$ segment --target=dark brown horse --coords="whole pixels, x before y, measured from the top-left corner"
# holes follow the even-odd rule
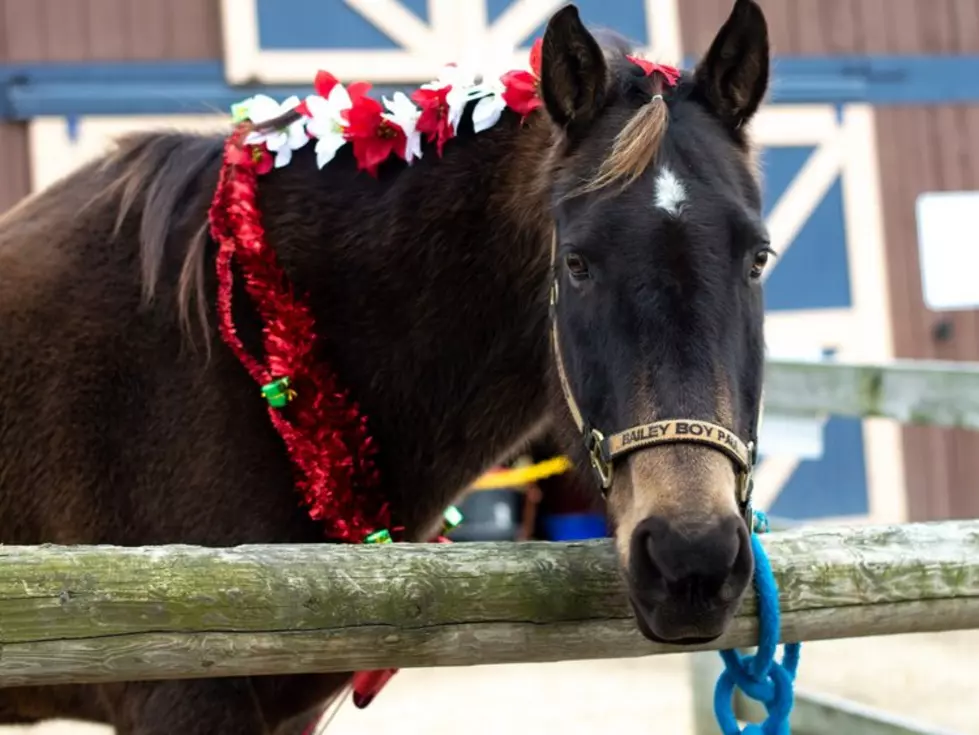
[[[382,164],[378,178],[358,172],[348,147],[321,170],[309,145],[288,165],[261,178],[260,205],[269,240],[298,292],[309,295],[324,354],[361,405],[377,443],[382,490],[413,541],[427,540],[458,493],[515,445],[551,425],[564,434],[580,466],[601,478],[639,627],[650,639],[680,642],[712,640],[725,630],[753,574],[743,482],[759,408],[763,361],[761,274],[769,253],[746,128],[768,88],[769,54],[765,19],[753,0],[738,0],[702,63],[673,86],[662,70],[647,74],[616,36],[590,34],[571,5],[552,16],[544,36],[540,91],[544,105],[525,120],[508,110],[493,129],[474,134],[469,111],[441,157]],[[208,209],[222,162],[222,139],[161,132],[126,138],[113,154],[74,173],[0,218],[0,542],[11,544],[170,544],[317,543],[325,532],[296,501],[291,464],[253,382],[214,331],[214,246],[207,229]],[[350,678],[334,675],[178,681],[0,691],[0,723],[29,722],[57,716],[111,722],[121,735],[258,735],[291,730]],[[243,338],[254,348],[258,329],[253,319]],[[550,340],[549,297],[557,330]]]

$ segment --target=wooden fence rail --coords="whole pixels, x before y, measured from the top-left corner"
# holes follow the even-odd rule
[[[830,414],[857,417],[883,417],[909,424],[924,424],[979,429],[979,363],[928,361],[900,361],[877,364],[851,363],[836,361],[814,362],[782,360],[769,360],[766,369],[765,401],[766,411],[805,415],[821,415]]]
[[[650,644],[637,633],[618,574],[613,546],[606,540],[580,543],[335,546],[246,546],[223,550],[194,547],[0,547],[0,686],[347,670],[392,666],[438,666],[642,656],[677,651],[674,647]],[[805,529],[773,533],[764,538],[780,587],[785,639],[809,640],[979,627],[979,521]],[[750,645],[757,641],[753,599],[748,600],[724,638],[706,649]]]
[[[796,735],[928,735],[956,735],[949,731],[838,697],[797,689],[791,719],[792,732]],[[713,708],[714,692],[717,680],[724,668],[722,660],[715,652],[704,651],[693,654],[690,659],[690,680],[693,703],[694,735],[716,735],[718,728]],[[762,722],[766,715],[764,708],[736,689],[734,697],[734,714],[742,721]],[[769,516],[770,525],[773,531],[800,530],[805,524],[793,520]],[[751,649],[742,649],[744,653],[751,653]]]

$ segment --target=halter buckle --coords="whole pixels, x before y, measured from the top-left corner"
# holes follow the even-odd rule
[[[603,449],[605,436],[598,430],[592,429],[586,435],[586,447],[588,452],[591,465],[595,470],[599,478],[603,491],[611,487],[612,479],[612,466],[611,462],[606,460]]]
[[[749,457],[749,464],[741,468],[738,473],[738,488],[737,486],[738,499],[750,528],[752,521],[752,512],[753,470],[757,460],[757,444],[753,441],[748,441]]]

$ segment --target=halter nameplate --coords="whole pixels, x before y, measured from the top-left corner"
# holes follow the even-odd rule
[[[680,419],[658,421],[648,424],[631,428],[607,437],[603,441],[606,456],[610,461],[622,455],[644,448],[665,444],[686,442],[702,444],[716,448],[729,456],[742,469],[751,465],[751,452],[747,445],[725,428],[714,423],[698,420]]]

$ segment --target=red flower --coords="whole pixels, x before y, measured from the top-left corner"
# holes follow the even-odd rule
[[[452,86],[448,85],[439,89],[419,89],[412,93],[411,98],[419,107],[421,111],[416,124],[416,130],[426,135],[428,142],[436,141],[438,156],[442,155],[444,144],[456,134],[450,116],[450,110],[447,98],[448,93],[452,90]]]
[[[371,176],[376,176],[379,165],[385,161],[393,151],[404,160],[406,154],[407,138],[403,129],[383,116],[383,106],[365,93],[371,88],[369,83],[362,82],[349,85],[348,90],[353,105],[343,113],[348,124],[344,130],[344,138],[352,143],[353,153],[361,170],[366,170]]]
[[[264,143],[257,145],[251,145],[229,149],[227,156],[229,163],[248,168],[254,168],[257,174],[262,175],[272,170],[274,163],[274,159],[271,153],[266,147]]]
[[[328,97],[330,93],[339,82],[335,76],[328,72],[320,69],[315,76],[314,87],[317,95],[324,98]]]
[[[540,86],[542,51],[542,38],[538,38],[533,44],[530,55],[530,65],[532,71],[518,70],[508,72],[501,77],[505,89],[502,96],[508,106],[523,117],[528,115],[542,104],[540,93]]]
[[[663,75],[668,86],[672,87],[676,85],[680,76],[680,71],[674,67],[659,64],[631,55],[626,55],[627,59],[640,67],[644,72],[646,76],[650,76],[657,71]]]
[[[531,48],[529,59],[530,65],[533,72],[539,80],[541,75],[542,63],[542,48],[543,38],[537,38]]]

